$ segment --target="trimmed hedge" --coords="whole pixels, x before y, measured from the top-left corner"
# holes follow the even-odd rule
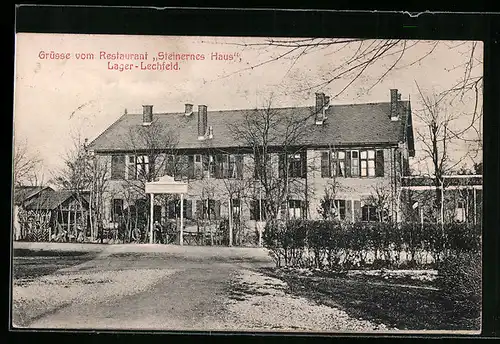
[[[481,299],[482,275],[481,253],[467,251],[447,257],[443,260],[438,269],[438,277],[437,281],[439,288],[444,292],[443,296],[448,300],[454,303],[454,306],[464,310],[469,314],[473,312],[477,312],[480,308]],[[478,313],[473,316],[479,316]]]
[[[285,221],[275,220],[267,222],[263,237],[264,246],[269,250],[277,266],[292,266],[339,269],[364,268],[409,268],[422,267],[430,265],[437,267],[443,259],[458,252],[480,252],[481,244],[481,227],[477,225],[452,223],[443,225],[434,223],[404,223],[400,224],[371,222],[343,223],[336,221],[314,220],[297,220]]]

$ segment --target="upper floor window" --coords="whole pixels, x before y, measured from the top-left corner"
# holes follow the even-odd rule
[[[124,179],[125,177],[125,156],[123,155],[112,155],[111,160],[111,179],[115,180]]]
[[[330,178],[335,176],[340,177],[380,177],[384,176],[384,150],[337,150],[335,151],[323,151],[321,154],[321,176],[324,178]]]
[[[143,178],[147,179],[150,175],[150,163],[149,156],[145,155],[140,155],[136,157],[136,172],[137,178]]]
[[[371,177],[375,176],[375,151],[373,150],[369,150],[367,151],[361,151],[360,154],[361,174],[362,178],[367,176]]]
[[[137,179],[136,157],[135,155],[128,155],[127,158],[127,179],[129,180],[133,180]]]
[[[229,154],[223,154],[222,157],[222,175],[217,178],[232,179],[242,179],[243,160],[243,155]]]
[[[258,153],[254,155],[254,179],[269,178],[273,176],[273,163],[271,154],[266,154],[265,156],[259,153]]]
[[[306,156],[305,152],[299,152],[301,153],[287,154],[288,155],[282,154],[279,155],[279,174],[280,178],[284,178],[285,166],[287,167],[288,177],[293,178],[304,178],[306,175],[306,169],[307,165],[306,160]]]

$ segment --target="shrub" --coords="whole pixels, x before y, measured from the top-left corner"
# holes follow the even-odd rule
[[[288,221],[275,220],[267,222],[263,235],[263,244],[269,250],[277,265],[303,266],[304,264],[318,268],[322,268],[327,264],[330,269],[350,269],[354,267],[400,267],[413,268],[425,266],[428,262],[429,256],[433,258],[434,266],[438,267],[443,258],[451,254],[480,252],[480,242],[481,227],[468,224],[447,224],[443,225],[438,223],[391,223],[359,222],[350,224],[329,220],[296,220]],[[406,253],[406,261],[401,261],[402,253]]]
[[[437,283],[443,293],[444,297],[456,305],[461,307],[470,312],[479,310],[481,297],[481,273],[482,267],[480,254],[475,252],[462,252],[458,251],[443,259],[438,270],[438,274]]]

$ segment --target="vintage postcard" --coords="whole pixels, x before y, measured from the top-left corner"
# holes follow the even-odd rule
[[[49,329],[276,332],[355,333],[477,333],[481,330],[482,126],[483,43],[474,41],[416,41],[399,39],[153,36],[20,33],[16,34],[12,238],[13,242],[12,325],[14,329]]]

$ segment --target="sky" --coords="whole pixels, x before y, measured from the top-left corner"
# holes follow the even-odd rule
[[[267,38],[102,35],[46,34],[18,33],[16,38],[14,120],[14,142],[28,141],[30,153],[42,159],[45,174],[55,171],[62,166],[64,158],[76,135],[92,140],[125,113],[140,113],[144,104],[153,105],[153,112],[183,112],[185,103],[206,104],[209,110],[245,109],[263,106],[271,96],[275,107],[301,106],[314,106],[314,92],[321,91],[334,96],[354,77],[347,75],[323,87],[315,87],[338,66],[343,66],[357,48],[353,43],[340,50],[337,46],[314,50],[295,58],[299,53],[277,58],[285,52],[283,48],[257,44],[265,42]],[[391,71],[374,87],[369,89],[398,57],[394,54],[369,67],[360,78],[330,102],[337,104],[389,101],[391,88],[397,88],[405,101],[411,99],[414,113],[422,108],[417,84],[427,94],[436,93],[451,88],[464,74],[464,63],[470,55],[471,42],[442,41],[425,59],[408,67]],[[148,54],[147,65],[161,52],[204,54],[205,60],[179,62],[179,70],[143,70],[139,67],[122,71],[110,69],[116,63],[140,62],[101,59],[101,52]],[[446,110],[460,115],[453,124],[458,131],[470,123],[473,103],[473,96],[468,94],[460,101],[456,99],[446,106]],[[412,46],[398,62],[402,68],[427,53],[434,42],[419,42],[413,45],[410,40],[406,46]],[[453,148],[452,156],[457,159],[469,150],[466,143],[457,143]],[[232,60],[211,60],[212,53],[232,55]],[[482,61],[482,43],[478,42],[475,55],[478,61]],[[51,52],[63,55],[70,54],[70,59],[50,59]],[[472,75],[482,76],[482,65],[476,62]],[[419,150],[420,145],[417,141],[417,155],[413,163],[421,169]],[[94,55],[94,59],[77,59],[77,53]],[[421,123],[414,119],[416,130],[421,130]]]

